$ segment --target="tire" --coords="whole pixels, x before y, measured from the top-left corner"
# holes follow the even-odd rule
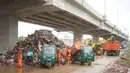
[[[46,67],[49,69],[52,67],[50,66]]]
[[[106,55],[109,56],[109,52],[107,51],[106,50]]]
[[[84,65],[84,62],[81,62],[81,65]]]
[[[105,54],[105,50],[103,48],[103,56]]]
[[[55,65],[56,64],[51,65],[54,67]]]
[[[91,66],[91,61],[87,59],[87,62],[88,66]]]
[[[116,56],[119,56],[120,55],[120,51],[117,51],[116,54]]]
[[[46,65],[48,69],[50,69],[52,65],[51,66],[51,62],[47,62],[47,64]]]

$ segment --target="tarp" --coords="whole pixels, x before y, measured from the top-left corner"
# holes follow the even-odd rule
[[[33,52],[29,52],[28,51],[27,56],[33,56]]]

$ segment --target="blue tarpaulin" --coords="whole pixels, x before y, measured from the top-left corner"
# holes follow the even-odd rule
[[[28,51],[27,56],[33,56],[33,52],[29,52]]]

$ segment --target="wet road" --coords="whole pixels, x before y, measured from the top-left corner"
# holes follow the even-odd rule
[[[109,63],[112,63],[120,57],[113,57],[115,56],[111,57],[113,56],[109,57],[111,56],[107,57],[109,56],[104,56],[103,58],[99,57],[101,59],[96,60],[93,64],[92,66],[85,68],[81,68],[71,73],[102,73],[105,68],[105,67],[109,65]]]
[[[108,64],[113,62],[119,58],[120,57],[114,56],[104,56],[103,58],[100,56],[96,56],[96,60],[97,61],[93,62],[92,66],[83,65],[85,66],[79,65],[69,65],[71,66],[67,65],[63,65],[54,67],[50,69],[42,68],[23,68],[23,69],[15,67],[0,67],[0,73],[102,73],[103,69],[105,69],[105,68]]]
[[[100,73],[100,71],[102,71],[108,63],[109,63],[117,59],[119,57],[110,57],[104,56],[103,58],[99,56],[95,58],[97,58],[97,60],[91,65],[93,66],[88,67],[90,66],[84,65],[85,66],[80,65],[76,64],[78,65],[72,65],[68,66],[70,65],[57,66],[50,69],[42,68],[36,68],[38,69],[34,68],[25,68],[21,69],[23,68],[11,67],[0,67],[0,73]]]

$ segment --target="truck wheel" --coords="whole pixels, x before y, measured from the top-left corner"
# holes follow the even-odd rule
[[[106,55],[109,56],[109,52],[107,51],[106,50]]]
[[[105,54],[105,50],[103,48],[103,56]]]
[[[87,59],[87,62],[88,66],[91,66],[91,61]]]
[[[116,54],[116,56],[119,56],[120,55],[120,51],[117,51]]]

